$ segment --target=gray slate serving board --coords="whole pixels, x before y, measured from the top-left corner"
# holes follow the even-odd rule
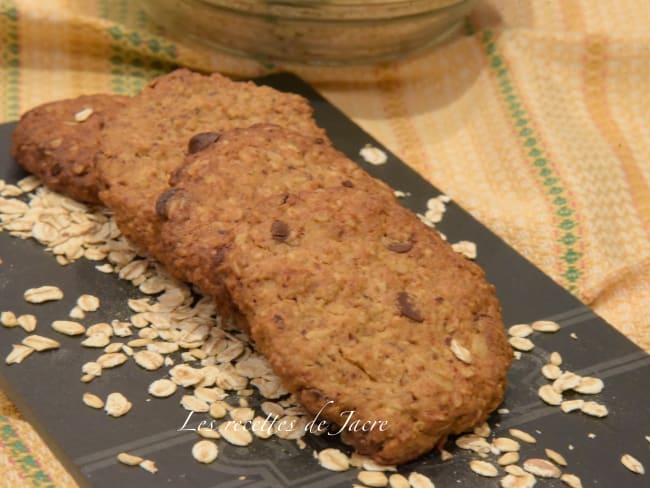
[[[643,437],[650,434],[650,357],[554,282],[453,202],[439,227],[453,243],[464,238],[478,243],[478,263],[485,269],[502,302],[506,325],[548,318],[562,324],[560,333],[535,336],[536,349],[514,363],[504,405],[511,413],[492,416],[490,423],[499,435],[516,426],[537,436],[538,444],[524,446],[521,457],[544,457],[545,446],[563,453],[570,464],[566,470],[582,477],[584,487],[648,487],[650,478],[629,473],[618,460],[627,451],[650,466],[650,445]],[[194,462],[189,451],[197,438],[193,432],[177,432],[188,414],[179,406],[180,390],[169,400],[147,400],[146,387],[163,373],[147,373],[130,362],[93,381],[91,389],[79,381],[81,364],[96,357],[96,351],[81,349],[77,339],[60,337],[62,349],[30,356],[23,364],[9,367],[0,362],[0,384],[31,422],[82,487],[168,487],[184,488],[233,487],[350,487],[358,472],[333,473],[317,467],[311,450],[340,445],[334,438],[307,438],[308,448],[301,452],[293,442],[277,440],[257,441],[250,447],[238,448],[220,441],[220,458],[209,467]],[[52,320],[65,318],[79,295],[90,292],[100,297],[103,307],[91,317],[92,322],[128,317],[125,299],[138,296],[132,285],[96,271],[93,264],[83,260],[63,268],[39,244],[0,234],[0,309],[37,315],[42,332]],[[325,128],[336,146],[372,174],[398,189],[412,194],[401,203],[416,211],[423,211],[429,198],[441,193],[390,153],[387,164],[375,167],[362,162],[357,151],[367,143],[383,147],[295,76],[283,74],[257,80],[282,90],[300,93],[312,101],[318,123]],[[593,419],[580,413],[564,414],[557,408],[546,406],[537,398],[537,388],[545,382],[539,372],[551,351],[559,351],[565,359],[564,367],[584,375],[593,374],[605,380],[605,391],[593,398],[606,404],[611,412],[606,419]],[[435,452],[399,469],[407,474],[413,470],[428,474],[439,487],[498,487],[498,480],[478,477],[467,468],[468,454],[452,446],[453,459],[443,464]],[[117,420],[82,405],[81,396],[88,389],[101,396],[121,390],[134,404],[132,412]],[[0,126],[0,178],[12,183],[26,175],[8,156],[13,123]],[[58,284],[67,293],[63,301],[36,306],[26,303],[21,296],[25,289],[47,283]],[[156,475],[118,464],[115,457],[124,450],[154,459],[161,470]],[[1,329],[0,334],[0,359],[26,335],[22,329]],[[565,486],[558,480],[538,482],[538,486]],[[570,339],[569,333],[576,333],[579,340]]]

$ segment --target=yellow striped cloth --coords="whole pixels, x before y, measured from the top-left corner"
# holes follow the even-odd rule
[[[296,70],[339,108],[550,275],[646,350],[650,350],[650,95],[646,81],[650,79],[650,2],[639,0],[487,0],[470,16],[471,32],[431,52],[400,62],[354,68],[304,68]],[[133,0],[0,0],[0,121],[14,121],[24,110],[46,101],[93,92],[135,93],[150,78],[180,65],[245,77],[264,74],[264,68],[251,62],[187,46],[168,37],[146,19]],[[75,486],[74,482],[8,400],[0,392],[0,486]]]

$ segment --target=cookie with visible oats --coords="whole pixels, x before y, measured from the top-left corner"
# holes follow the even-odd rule
[[[503,326],[499,304],[493,286],[487,282],[481,267],[454,252],[433,230],[426,227],[408,210],[373,193],[343,187],[272,198],[248,211],[219,267],[230,294],[248,321],[257,349],[267,356],[276,374],[309,412],[342,427],[344,441],[382,464],[403,463],[414,459],[443,442],[448,435],[463,432],[483,422],[502,401],[512,355]],[[459,358],[458,345],[465,352]]]
[[[50,187],[77,200],[90,203],[99,203],[98,191],[95,168],[95,157],[99,147],[99,141],[106,126],[111,124],[118,113],[130,101],[127,96],[97,94],[47,103],[36,107],[23,114],[13,134],[11,153],[13,158],[28,171],[38,176]]]
[[[171,268],[183,270],[188,280],[216,299],[221,313],[225,315],[232,315],[232,304],[216,270],[216,266],[233,236],[232,229],[240,222],[245,224],[249,210],[258,206],[262,200],[270,196],[329,187],[353,187],[378,193],[382,198],[393,201],[395,197],[387,186],[371,177],[322,138],[304,135],[269,124],[259,124],[252,127],[224,132],[207,148],[188,157],[185,165],[174,174],[170,181],[172,188],[162,193],[157,201],[156,210],[162,223],[158,257]]]
[[[297,95],[280,92],[270,87],[256,85],[251,82],[236,82],[215,73],[207,76],[184,69],[179,69],[153,81],[133,98],[118,122],[108,127],[103,138],[98,165],[102,186],[100,197],[105,204],[114,211],[117,224],[126,237],[155,256],[159,257],[160,223],[155,207],[159,194],[169,188],[168,180],[171,173],[181,166],[188,153],[196,151],[211,143],[211,134],[264,122],[277,124],[308,135],[324,137],[324,131],[317,126],[312,118],[312,110],[306,99]],[[184,277],[181,269],[170,269],[179,279]],[[204,137],[196,135],[208,133]]]

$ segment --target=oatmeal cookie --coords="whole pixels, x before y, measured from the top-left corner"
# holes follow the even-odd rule
[[[271,196],[329,187],[352,187],[380,194],[382,198],[394,201],[393,193],[386,185],[371,177],[322,138],[302,135],[271,124],[258,124],[250,128],[233,130],[213,135],[214,140],[209,147],[188,157],[187,162],[170,178],[171,188],[161,194],[156,203],[157,214],[162,223],[158,252],[159,259],[171,269],[183,270],[186,279],[197,286],[206,294],[215,298],[223,315],[232,314],[232,306],[215,267],[233,236],[232,229],[239,222],[245,222],[250,209],[257,207],[263,199]]]
[[[248,212],[245,223],[239,224],[234,238],[219,267],[231,296],[247,319],[256,347],[267,356],[275,372],[309,412],[341,427],[343,440],[384,465],[411,461],[446,440],[448,435],[463,432],[484,421],[501,402],[506,386],[506,376],[512,355],[503,327],[499,301],[479,266],[458,254],[431,229],[422,224],[409,210],[371,193],[342,187],[272,198]]]
[[[160,223],[155,207],[159,194],[169,188],[169,177],[182,163],[186,155],[210,144],[210,133],[219,133],[225,130],[250,126],[257,123],[270,122],[310,135],[324,137],[324,131],[316,126],[312,118],[312,110],[306,99],[294,94],[283,93],[269,87],[257,86],[250,82],[236,82],[217,74],[206,76],[182,68],[153,81],[140,93],[134,97],[119,119],[105,131],[97,164],[102,185],[99,198],[114,211],[117,224],[126,237],[155,256],[159,257]],[[179,279],[184,277],[181,270],[170,269]],[[201,133],[209,133],[203,138],[191,139]]]
[[[16,162],[30,172],[41,178],[46,185],[77,200],[89,203],[99,203],[97,181],[95,167],[95,158],[104,128],[111,123],[119,112],[129,101],[127,96],[97,94],[43,104],[23,114],[13,134],[11,153]]]

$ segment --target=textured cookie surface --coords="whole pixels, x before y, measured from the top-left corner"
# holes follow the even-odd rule
[[[228,131],[219,136],[217,141],[201,151],[189,156],[184,166],[171,177],[172,188],[160,195],[156,208],[162,223],[160,259],[171,268],[183,270],[188,280],[216,299],[222,314],[229,315],[229,300],[222,286],[215,266],[232,236],[233,226],[239,222],[245,222],[250,209],[259,205],[261,200],[271,196],[330,187],[352,187],[378,193],[383,198],[393,200],[392,192],[387,186],[371,177],[321,138],[306,136],[269,124],[259,124],[250,128]]]
[[[95,157],[97,153],[101,136],[105,127],[110,124],[118,112],[128,103],[129,97],[117,95],[109,95],[97,94],[53,102],[41,105],[25,113],[21,118],[13,134],[12,156],[25,169],[38,176],[51,188],[83,202],[99,203],[98,190],[95,166]]]
[[[246,224],[239,225],[236,236],[220,267],[231,295],[249,321],[251,336],[291,392],[295,393],[307,410],[345,428],[342,436],[358,450],[383,463],[404,463],[428,451],[452,433],[460,433],[485,420],[502,400],[512,353],[504,333],[499,304],[492,285],[486,282],[482,269],[454,252],[434,231],[424,226],[412,213],[396,204],[355,189],[340,188],[314,191],[284,198],[272,198],[249,213]],[[374,427],[367,432],[353,430],[362,425]]]
[[[155,80],[139,94],[135,96],[116,124],[107,129],[98,163],[103,188],[100,194],[101,200],[115,212],[118,226],[131,241],[158,257],[159,221],[154,208],[159,194],[167,189],[170,174],[180,166],[189,150],[190,139],[198,133],[215,132],[267,122],[289,127],[299,132],[319,136],[325,135],[311,118],[312,111],[307,101],[300,96],[282,93],[268,87],[259,87],[249,82],[235,82],[217,74],[205,76],[182,68]],[[174,274],[179,275],[179,270],[170,269]]]

